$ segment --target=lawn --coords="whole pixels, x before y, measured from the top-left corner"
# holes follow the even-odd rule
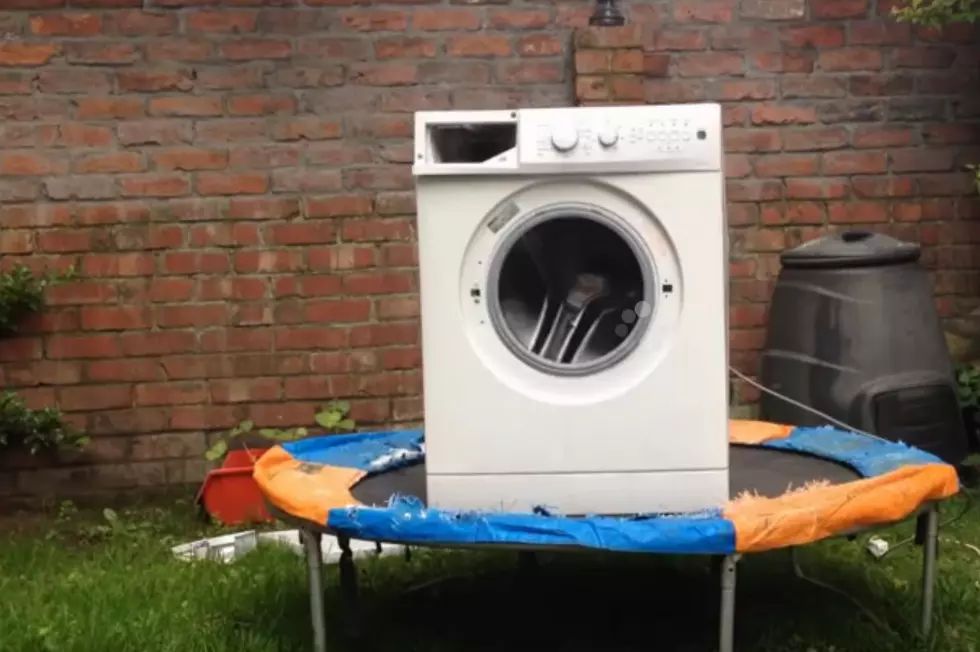
[[[0,651],[5,652],[290,652],[310,650],[310,632],[304,563],[286,549],[260,548],[232,564],[177,561],[170,555],[169,546],[216,532],[196,521],[187,502],[137,507],[113,513],[77,512],[64,505],[52,515],[12,528],[19,520],[0,520],[0,567]],[[365,639],[360,650],[579,650],[651,650],[705,652],[715,644],[718,592],[705,560],[571,554],[543,557],[533,575],[519,573],[515,554],[415,551],[411,558],[391,557],[360,562]],[[909,543],[876,562],[864,550],[865,537],[853,542],[836,539],[800,550],[804,573],[836,587],[868,609],[878,624],[845,597],[794,577],[788,553],[773,553],[746,559],[740,567],[736,634],[738,652],[883,652],[925,649],[916,638],[921,550]],[[930,649],[945,652],[980,651],[980,554],[964,544],[980,543],[980,510],[972,510],[942,532],[935,636]],[[345,615],[338,588],[336,567],[327,567],[327,600],[332,650],[354,650],[339,634]],[[882,533],[893,544],[907,537],[913,529],[907,524]],[[957,499],[944,508],[944,520],[961,513],[966,502]]]

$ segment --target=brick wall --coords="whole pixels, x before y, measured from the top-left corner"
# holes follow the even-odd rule
[[[893,24],[864,0],[763,0],[631,3],[629,28],[586,30],[589,2],[298,0],[0,0],[0,252],[4,264],[77,265],[81,279],[50,294],[51,309],[15,339],[0,342],[0,386],[15,388],[37,405],[58,404],[95,435],[90,450],[51,466],[8,454],[0,462],[0,496],[101,491],[199,480],[207,434],[247,418],[271,427],[308,424],[317,405],[333,397],[350,398],[361,425],[421,420],[413,207],[409,166],[412,110],[567,105],[576,102],[668,102],[707,99],[726,101],[733,242],[733,346],[738,363],[750,368],[778,250],[830,225],[867,222],[925,242],[945,314],[965,310],[976,291],[974,205],[958,197],[968,189],[958,167],[968,161],[980,103],[962,92],[978,88],[974,35],[954,30],[942,38]]]
[[[962,316],[978,305],[980,291],[980,207],[964,166],[980,160],[980,51],[975,31],[960,25],[941,34],[895,22],[888,17],[892,3],[867,0],[744,0],[740,3],[714,0],[643,6],[647,19],[622,28],[579,30],[575,39],[576,96],[581,104],[722,101],[725,108],[729,217],[731,228],[731,360],[746,373],[755,375],[758,349],[763,345],[766,307],[781,250],[831,230],[851,228],[872,229],[924,244],[923,262],[933,271],[938,308],[944,317]],[[743,401],[755,401],[758,392],[740,383],[736,386]]]

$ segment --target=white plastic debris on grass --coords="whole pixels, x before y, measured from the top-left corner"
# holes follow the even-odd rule
[[[250,530],[186,543],[173,547],[172,552],[179,559],[187,561],[198,560],[212,560],[230,563],[258,547],[265,545],[278,545],[285,546],[301,556],[306,555],[298,530],[259,532]],[[404,546],[388,544],[378,544],[374,542],[351,540],[350,545],[354,557],[377,556],[385,556],[404,553]],[[324,534],[321,539],[322,558],[324,563],[333,564],[338,562],[342,551],[336,537]]]

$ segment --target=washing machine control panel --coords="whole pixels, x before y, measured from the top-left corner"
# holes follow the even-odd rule
[[[549,166],[561,163],[566,170],[571,166],[590,168],[602,164],[603,169],[611,168],[646,170],[659,167],[665,171],[701,170],[720,170],[723,155],[721,110],[718,104],[690,104],[686,105],[652,106],[591,107],[522,110],[518,116],[519,159],[521,166]]]

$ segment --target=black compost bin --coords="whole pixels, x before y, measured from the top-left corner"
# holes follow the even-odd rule
[[[761,381],[764,386],[860,430],[919,447],[955,464],[966,455],[966,436],[957,402],[953,370],[927,272],[919,263],[920,246],[866,231],[852,231],[814,239],[784,253],[770,308],[767,338],[761,358]],[[764,419],[794,425],[826,425],[827,420],[785,400],[763,393],[760,407]]]

